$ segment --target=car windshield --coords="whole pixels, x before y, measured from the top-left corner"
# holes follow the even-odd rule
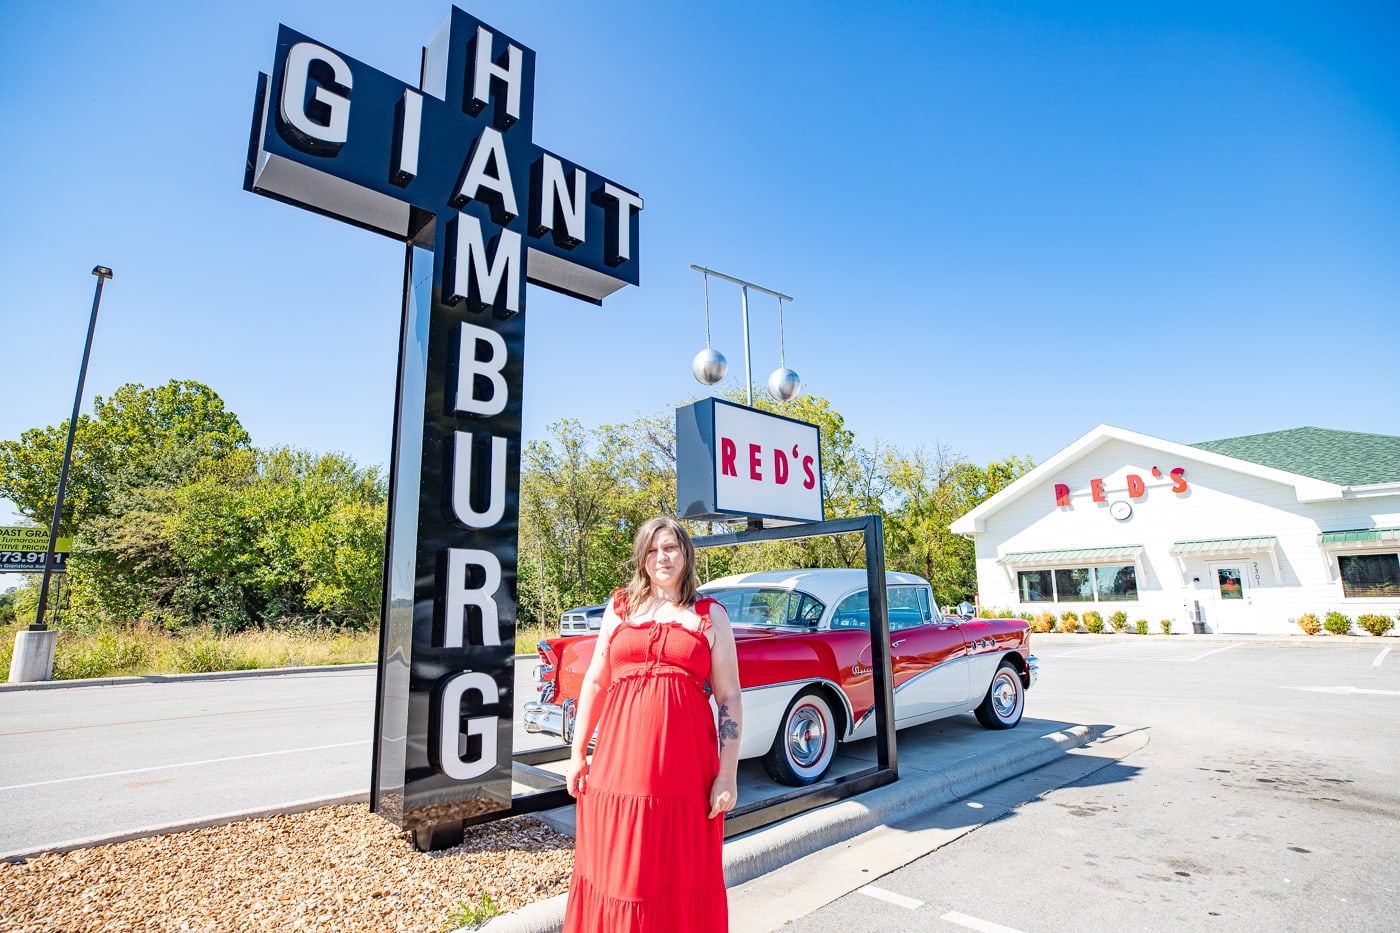
[[[724,606],[732,624],[746,625],[793,626],[815,628],[824,608],[823,604],[807,594],[785,589],[736,587],[703,590],[703,595],[716,599]]]

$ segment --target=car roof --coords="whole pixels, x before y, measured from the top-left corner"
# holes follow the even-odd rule
[[[724,587],[763,587],[803,591],[828,605],[855,589],[865,587],[868,573],[864,568],[844,569],[801,569],[755,572],[726,576],[709,581],[701,586],[701,591]],[[926,585],[926,581],[917,575],[891,571],[886,573],[886,585]]]

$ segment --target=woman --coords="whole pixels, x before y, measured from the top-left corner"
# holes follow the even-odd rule
[[[629,586],[612,594],[580,693],[567,777],[569,792],[578,798],[575,858],[564,928],[567,933],[655,930],[676,933],[722,933],[727,930],[727,904],[722,865],[723,815],[737,803],[736,777],[742,714],[735,642],[728,617],[718,601],[696,597],[695,548],[685,529],[673,518],[659,516],[643,524],[634,541],[635,572]],[[598,733],[591,765],[585,755],[596,725]],[[704,688],[708,681],[719,716],[714,715]]]

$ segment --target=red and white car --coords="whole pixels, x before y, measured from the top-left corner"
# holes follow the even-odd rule
[[[716,579],[701,587],[701,593],[722,602],[734,627],[743,697],[742,758],[760,757],[773,779],[796,786],[818,781],[830,767],[838,742],[874,737],[872,659],[866,570],[818,569],[750,573]],[[896,729],[970,712],[989,730],[1016,727],[1024,711],[1025,691],[1035,683],[1038,663],[1030,653],[1028,624],[1022,619],[979,619],[945,615],[935,606],[929,584],[918,576],[892,572],[886,575]],[[596,634],[540,641],[536,678],[539,700],[525,704],[524,727],[529,732],[551,734],[568,743],[572,738],[576,700],[597,638]]]

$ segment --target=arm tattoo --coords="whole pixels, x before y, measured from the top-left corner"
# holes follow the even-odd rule
[[[727,704],[720,706],[718,713],[718,735],[721,749],[725,748],[726,740],[737,741],[739,737],[739,728],[737,722],[729,716]]]

